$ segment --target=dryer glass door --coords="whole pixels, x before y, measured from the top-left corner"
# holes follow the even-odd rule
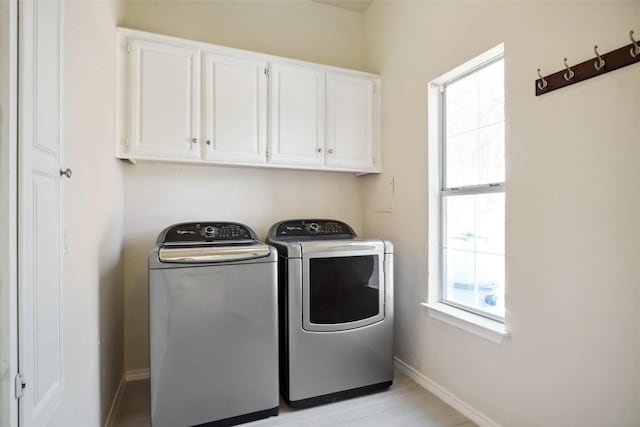
[[[352,329],[368,325],[382,320],[384,316],[384,282],[382,262],[384,257],[383,249],[375,245],[364,247],[358,244],[353,247],[340,246],[326,251],[316,251],[309,253],[307,246],[303,244],[303,324],[305,330],[316,331],[335,331]]]

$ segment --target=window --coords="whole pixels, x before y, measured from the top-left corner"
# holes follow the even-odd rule
[[[438,192],[429,199],[438,205],[437,221],[430,221],[430,232],[439,235],[437,251],[440,265],[437,274],[439,302],[500,322],[504,322],[505,304],[505,195],[504,190],[505,170],[504,67],[503,48],[499,46],[431,83],[436,95],[430,97],[430,109],[437,109],[429,124],[439,129],[430,134],[430,145],[437,144],[437,151],[431,148],[429,153],[438,155],[437,173],[430,175],[432,192]]]

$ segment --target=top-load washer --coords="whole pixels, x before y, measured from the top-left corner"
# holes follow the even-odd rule
[[[211,423],[206,425],[230,425],[278,414],[279,401],[278,382],[277,313],[277,254],[275,249],[256,240],[256,234],[248,227],[238,223],[220,222],[199,222],[172,225],[160,233],[156,247],[149,257],[149,310],[150,344],[151,420],[153,427],[180,427]]]
[[[300,408],[356,396],[388,387],[392,384],[394,371],[393,360],[393,247],[391,242],[379,239],[357,239],[354,230],[343,222],[323,219],[281,221],[273,225],[268,234],[267,242],[277,248],[279,253],[278,287],[280,338],[280,386],[282,394],[292,407]]]

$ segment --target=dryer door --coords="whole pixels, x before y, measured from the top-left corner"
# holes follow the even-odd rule
[[[302,243],[302,256],[303,276],[302,287],[303,309],[303,328],[308,331],[317,331],[324,332],[354,329],[381,321],[384,317],[384,243],[377,241],[318,241]]]

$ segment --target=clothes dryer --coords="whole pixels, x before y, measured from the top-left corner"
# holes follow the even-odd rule
[[[280,341],[280,388],[287,402],[295,409],[357,396],[389,387],[392,383],[394,374],[393,353],[393,246],[391,242],[379,239],[357,239],[354,230],[344,222],[322,219],[285,220],[273,225],[269,232],[267,242],[278,249],[279,257],[278,289]]]

